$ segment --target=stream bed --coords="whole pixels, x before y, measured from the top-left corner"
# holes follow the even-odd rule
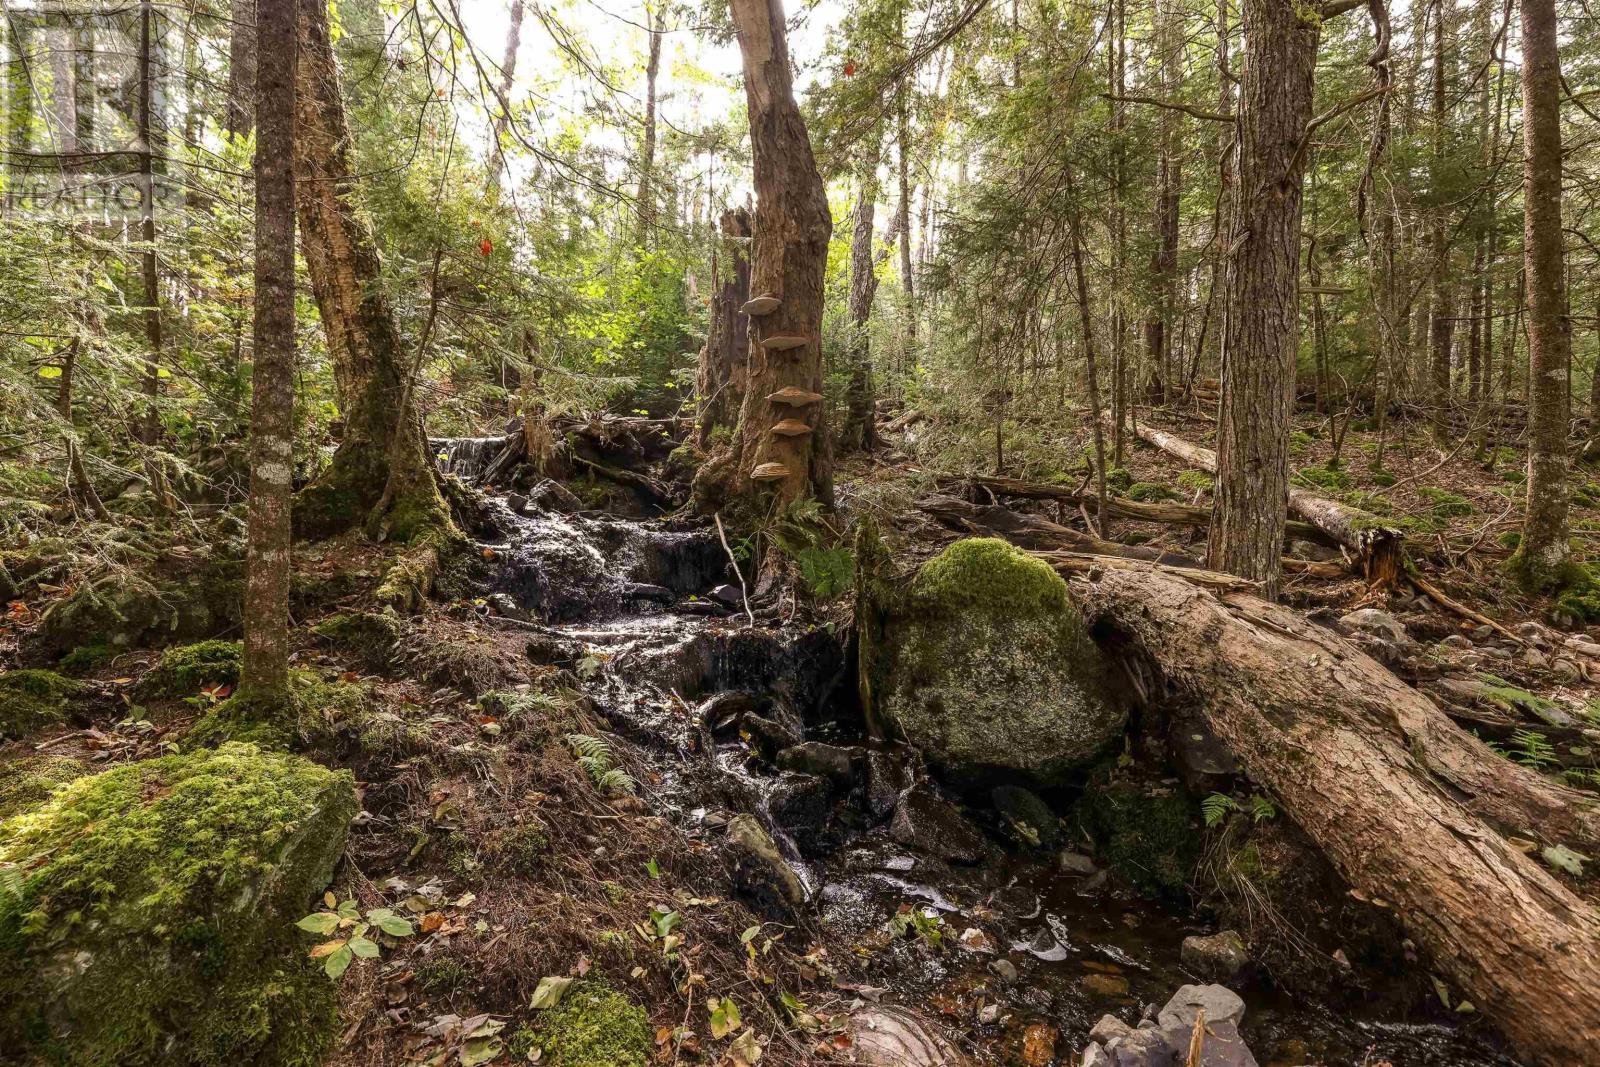
[[[494,602],[518,613],[530,636],[530,654],[573,670],[614,728],[647,751],[657,773],[650,804],[687,834],[717,844],[730,817],[745,810],[760,816],[806,891],[806,934],[858,980],[854,989],[863,999],[902,1004],[941,1022],[985,1063],[1015,1063],[1031,1027],[1054,1030],[1059,1063],[1075,1063],[1094,1022],[1108,1012],[1132,1024],[1196,978],[1180,962],[1184,937],[1215,932],[1202,918],[1143,899],[1080,852],[1027,853],[1006,842],[999,818],[983,798],[968,798],[960,826],[925,836],[899,822],[895,795],[884,796],[881,780],[898,786],[902,807],[909,789],[942,795],[913,754],[864,735],[845,633],[798,618],[791,600],[769,604],[751,623],[714,530],[680,521],[623,519],[598,513],[558,514],[514,495],[491,497],[488,547],[499,561]],[[1297,1001],[1257,975],[1228,983],[1248,1005],[1241,1031],[1261,1065],[1378,1064],[1477,1067],[1515,1064],[1476,1016],[1452,1015],[1436,1003],[1403,1003],[1389,990],[1352,988],[1319,1004]],[[815,756],[849,760],[839,767],[796,766],[786,753],[804,741]]]

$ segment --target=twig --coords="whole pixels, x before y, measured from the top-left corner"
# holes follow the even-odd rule
[[[1444,607],[1472,621],[1488,626],[1505,637],[1522,646],[1527,646],[1528,642],[1505,626],[1453,599],[1418,574],[1410,574],[1408,579],[1419,591]]]
[[[755,626],[755,620],[749,604],[746,584],[740,567],[726,537],[724,528],[719,512],[714,514],[714,519],[718,532],[720,541],[739,581],[742,601],[750,626]]]

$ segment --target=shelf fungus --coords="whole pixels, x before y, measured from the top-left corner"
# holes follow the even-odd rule
[[[774,403],[797,407],[803,407],[817,402],[823,399],[822,395],[796,386],[786,386],[766,396],[767,400]]]
[[[809,338],[799,335],[779,335],[763,339],[761,343],[764,349],[771,351],[785,351],[800,348],[807,344]]]
[[[770,295],[759,295],[745,302],[740,309],[743,314],[755,317],[767,315],[776,310],[781,304],[780,298]]]
[[[806,435],[812,432],[812,428],[800,419],[788,418],[778,422],[771,427],[771,431],[776,435],[793,437]]]
[[[783,463],[770,462],[757,465],[751,473],[751,478],[756,481],[779,481],[789,476],[789,470]]]

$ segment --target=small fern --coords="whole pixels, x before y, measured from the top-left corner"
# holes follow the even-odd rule
[[[629,774],[615,766],[610,744],[602,738],[585,734],[575,733],[567,735],[566,739],[577,761],[597,789],[610,795],[633,794],[637,789],[637,783]]]
[[[22,871],[14,865],[8,864],[0,867],[0,899],[9,899],[18,907],[22,906],[24,881]]]
[[[1511,758],[1515,761],[1533,769],[1542,770],[1558,764],[1559,760],[1555,747],[1544,735],[1529,729],[1518,729],[1512,735],[1510,741],[1512,749]]]
[[[1241,810],[1239,804],[1232,797],[1225,794],[1213,792],[1202,801],[1201,808],[1204,821],[1207,827],[1213,827],[1221,823],[1232,813]]]

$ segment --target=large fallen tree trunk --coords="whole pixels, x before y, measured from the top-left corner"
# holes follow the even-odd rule
[[[1303,489],[1290,487],[1288,503],[1289,511],[1316,527],[1355,555],[1362,573],[1371,584],[1387,588],[1394,585],[1404,573],[1404,533],[1368,512]],[[1146,424],[1140,424],[1134,429],[1139,438],[1193,466],[1214,474],[1217,467],[1216,456],[1213,451]]]
[[[1437,964],[1499,1026],[1529,1062],[1565,1065],[1592,1062],[1600,1039],[1600,916],[1545,869],[1506,841],[1501,830],[1590,852],[1600,843],[1600,818],[1594,797],[1564,787],[1500,757],[1449,721],[1434,703],[1331,631],[1315,626],[1287,609],[1239,591],[1212,593],[1170,573],[1116,566],[1070,585],[1101,643],[1154,665],[1168,693],[1194,707],[1255,782],[1269,790],[1355,889],[1387,899]]]

